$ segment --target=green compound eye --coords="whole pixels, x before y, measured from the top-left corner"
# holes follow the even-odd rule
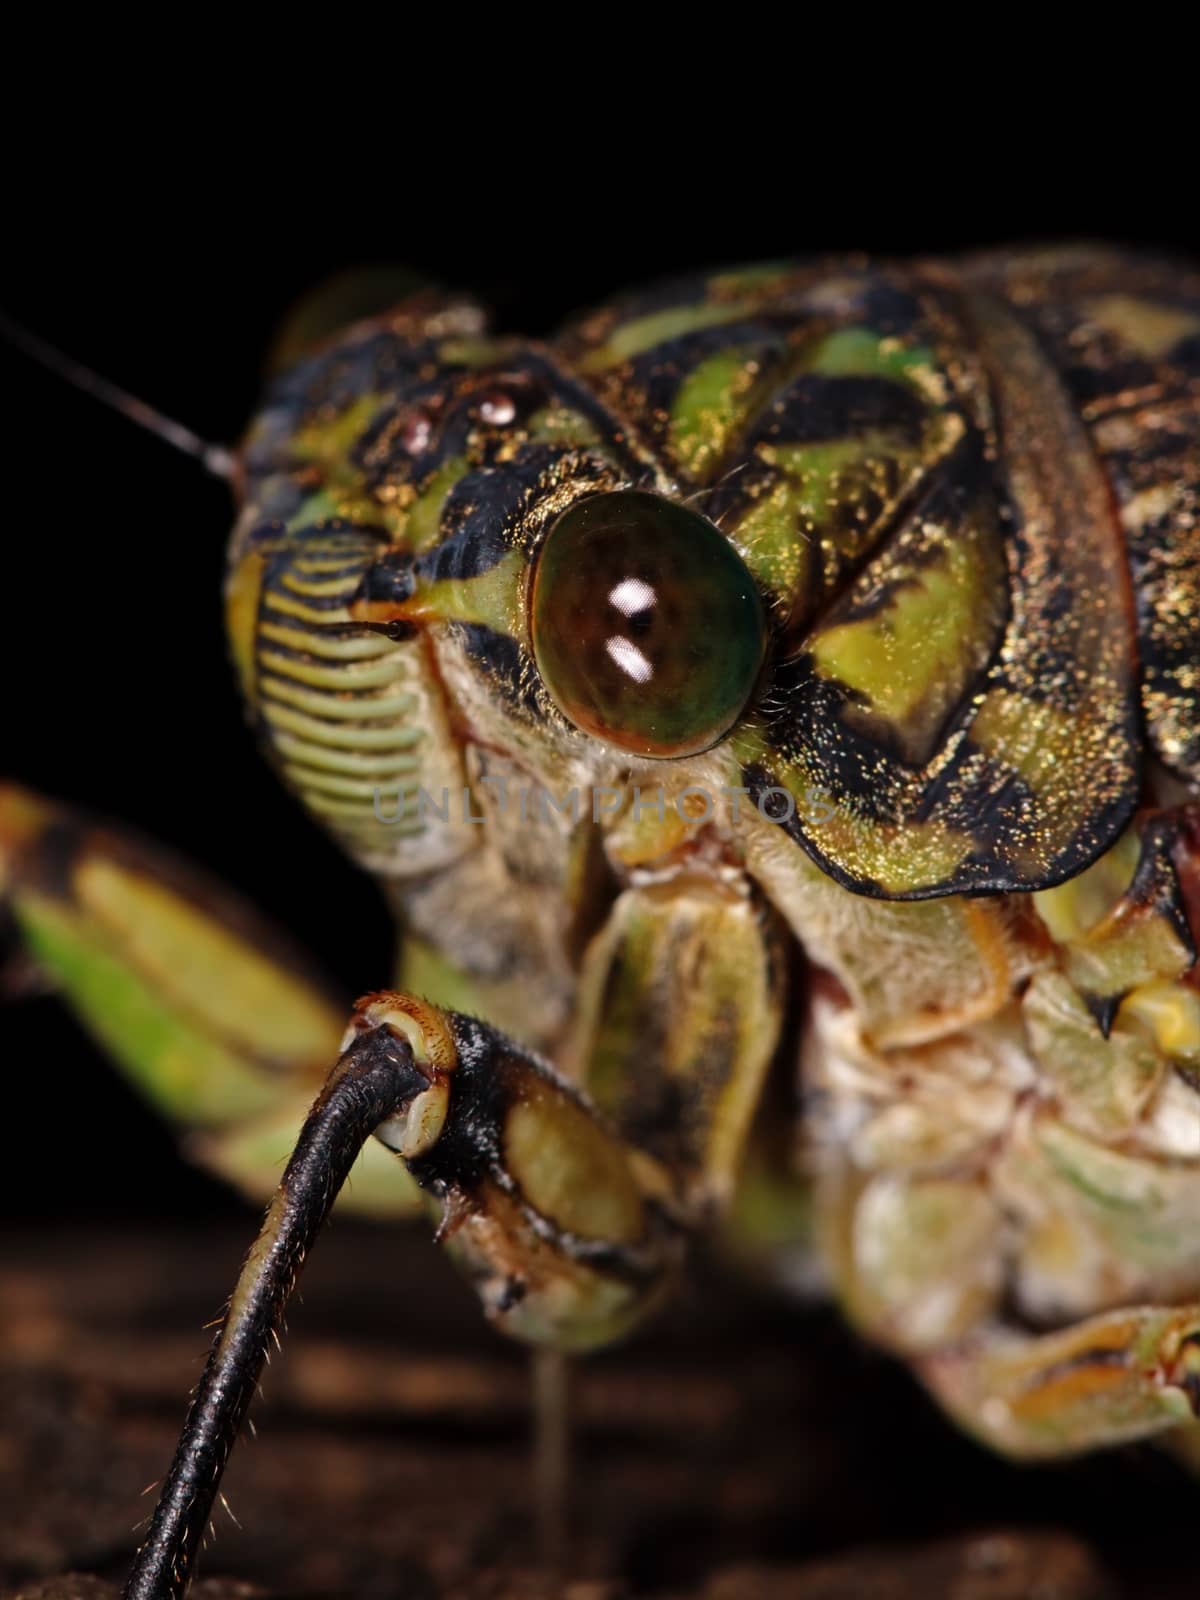
[[[766,628],[762,604],[746,565],[714,525],[703,516],[656,495],[636,490],[598,494],[572,506],[555,521],[544,543],[533,579],[531,627],[535,658],[546,688],[561,711],[579,728],[640,757],[669,758],[696,754],[715,744],[737,720],[753,690],[765,650]]]

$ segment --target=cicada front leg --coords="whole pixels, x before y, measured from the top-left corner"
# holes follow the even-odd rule
[[[681,1257],[682,1232],[666,1174],[605,1126],[573,1088],[535,1057],[475,1020],[396,993],[372,995],[356,1007],[342,1053],[308,1118],[235,1287],[150,1526],[126,1587],[126,1600],[162,1600],[184,1594],[228,1456],[304,1260],[360,1150],[371,1134],[401,1158],[440,1211],[439,1235],[478,1289],[487,1312],[513,1332],[556,1349],[587,1348],[619,1336],[660,1300]]]

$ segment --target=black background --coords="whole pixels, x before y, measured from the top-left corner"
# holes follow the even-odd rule
[[[356,142],[313,168],[270,131],[228,156],[159,146],[151,130],[111,144],[82,138],[68,167],[22,169],[0,281],[0,305],[39,334],[214,440],[235,441],[254,406],[269,340],[298,295],[340,267],[398,260],[434,281],[479,292],[504,327],[545,333],[571,310],[629,284],[706,265],[855,248],[882,254],[950,251],[1016,239],[1102,237],[1200,255],[1192,183],[1130,149],[1119,164],[1082,152],[1074,135],[1021,150],[971,151],[951,127],[943,167],[894,147],[889,134],[833,160],[828,138],[806,159],[799,125],[786,143],[750,139],[745,153],[687,167],[685,184],[662,161],[579,155],[565,138],[553,171],[549,135],[518,160],[495,108],[474,107],[468,137],[504,159],[465,165],[444,131],[425,124],[419,141],[374,147],[370,172]],[[371,887],[305,819],[256,756],[227,665],[219,608],[223,547],[231,513],[226,488],[185,458],[7,349],[1,349],[4,439],[0,772],[140,827],[240,886],[305,941],[352,994],[388,980],[389,926]],[[224,1190],[179,1162],[171,1139],[51,1000],[35,999],[0,1011],[6,1157],[0,1164],[0,1215],[179,1214],[232,1206]]]

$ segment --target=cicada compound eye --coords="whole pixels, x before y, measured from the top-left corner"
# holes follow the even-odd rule
[[[564,715],[580,729],[638,756],[666,759],[696,754],[715,744],[738,719],[754,688],[764,655],[767,629],[761,600],[746,565],[714,524],[701,515],[651,492],[619,491],[595,495],[573,505],[558,518],[547,535],[533,576],[530,623],[535,659],[547,691]]]

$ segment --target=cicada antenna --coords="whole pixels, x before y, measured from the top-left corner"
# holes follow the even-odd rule
[[[225,480],[233,478],[236,463],[234,453],[223,446],[203,439],[192,430],[60,350],[0,309],[0,335],[32,359],[64,380],[201,463],[210,474]]]

